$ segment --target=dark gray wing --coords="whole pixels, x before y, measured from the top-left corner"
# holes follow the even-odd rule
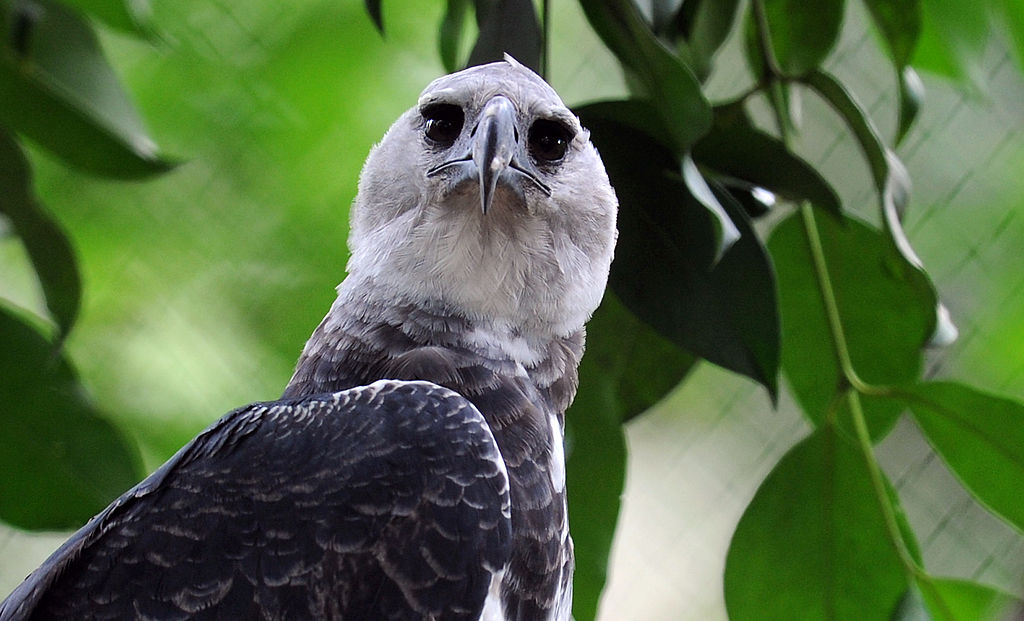
[[[507,472],[494,440],[478,409],[457,393],[430,383],[384,380],[341,392],[253,405],[232,412],[202,433],[147,479],[129,491],[74,535],[0,605],[0,619],[86,618],[229,619],[478,619],[494,572],[502,568],[509,556],[510,514]]]

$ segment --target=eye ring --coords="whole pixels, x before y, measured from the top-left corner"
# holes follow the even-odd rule
[[[539,163],[553,163],[564,159],[573,136],[572,132],[561,123],[556,121],[545,119],[539,119],[531,125],[528,135],[528,145],[531,156]]]
[[[425,121],[424,135],[435,144],[448,145],[453,144],[460,134],[464,123],[464,114],[462,108],[453,104],[437,103],[426,106],[420,111]]]

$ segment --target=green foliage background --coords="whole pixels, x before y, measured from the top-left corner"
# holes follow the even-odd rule
[[[630,292],[631,269],[612,276],[624,306],[610,296],[594,321],[582,395],[570,430],[573,530],[579,552],[576,618],[592,615],[604,578],[604,551],[614,530],[625,457],[621,423],[660,399],[694,364],[682,345],[775,389],[777,375],[768,346],[742,365],[725,346],[771,343],[763,311],[749,303],[775,295],[754,239],[766,237],[777,274],[785,371],[777,413],[765,389],[703,363],[669,399],[629,425],[630,478],[605,610],[606,618],[724,618],[722,587],[733,619],[828,617],[830,589],[840,590],[837,618],[974,618],[992,590],[906,573],[914,565],[1020,594],[1024,569],[1010,558],[1024,550],[1014,472],[1021,470],[1021,406],[970,391],[913,385],[919,374],[968,382],[979,389],[1024,399],[1024,310],[1022,189],[1024,85],[1013,48],[1021,11],[995,0],[960,14],[938,0],[929,2],[913,64],[929,72],[923,116],[899,148],[915,185],[904,224],[962,335],[951,347],[919,351],[934,318],[919,303],[929,283],[878,290],[878,265],[900,272],[881,234],[872,171],[842,123],[807,89],[775,89],[747,109],[771,135],[781,100],[804,112],[789,144],[833,185],[842,208],[876,226],[835,225],[826,207],[816,214],[841,305],[856,311],[843,317],[857,370],[868,382],[908,384],[880,400],[862,396],[872,438],[887,436],[877,450],[923,550],[907,534],[906,549],[893,553],[849,409],[828,410],[837,373],[824,314],[814,309],[818,288],[797,218],[778,224],[793,208],[779,207],[751,227],[720,191],[722,208],[744,233],[715,272]],[[384,39],[358,2],[310,2],[288,7],[252,0],[228,5],[201,0],[154,4],[151,20],[102,11],[120,2],[68,2],[99,17],[102,47],[161,150],[136,149],[130,182],[100,179],[67,167],[39,146],[52,133],[89,145],[106,144],[59,115],[20,142],[27,147],[38,202],[68,234],[83,282],[82,311],[50,376],[25,379],[27,353],[47,351],[42,334],[58,339],[77,310],[37,282],[65,251],[54,245],[35,257],[9,201],[3,205],[12,225],[0,239],[0,297],[16,323],[0,314],[4,443],[0,507],[6,522],[29,529],[72,528],[222,413],[244,403],[278,396],[306,337],[328,308],[344,267],[347,211],[365,153],[429,80],[443,72],[437,49],[438,25],[464,2],[383,6]],[[686,71],[652,38],[629,2],[553,3],[548,78],[570,105],[623,97],[639,88],[655,94],[652,118],[685,120],[637,136],[615,107],[579,108],[611,166],[678,160],[671,143],[688,145],[711,128],[711,138],[692,150],[702,169],[753,180],[769,159],[774,174],[756,180],[783,197],[832,201],[777,142],[744,133],[749,152],[718,152],[746,127],[720,123],[687,85],[713,68],[702,94],[715,103],[728,102],[751,86],[741,19],[691,41]],[[766,2],[766,19],[805,44],[774,49],[781,70],[802,75],[822,63],[863,102],[888,145],[901,129],[895,72],[910,61],[907,23],[880,37],[867,26],[872,10],[923,10],[918,2]],[[13,587],[61,539],[9,531],[0,537],[0,593]],[[685,268],[704,259],[713,239],[730,239],[729,221],[691,198],[686,233],[696,240],[673,260]],[[1005,526],[969,500],[893,402],[894,396],[908,405],[950,462],[967,461],[960,474],[976,492],[996,480],[983,497],[1016,527]],[[739,341],[718,338],[722,329],[686,332],[652,308],[707,320],[706,307],[685,301],[708,292]],[[972,446],[942,407],[992,419],[1003,434]],[[657,175],[635,190],[690,193],[694,178],[666,182]],[[475,37],[472,26],[446,43],[466,55]],[[639,2],[654,25],[672,2]],[[930,489],[922,471],[939,467],[947,478]],[[25,188],[7,173],[2,201]],[[617,265],[645,265],[627,246]],[[17,169],[17,155],[1,153],[4,173]],[[824,500],[813,491],[831,485],[845,493]],[[717,58],[706,55],[731,30],[729,41]],[[811,519],[818,504],[837,520]],[[984,462],[994,445],[1006,459]],[[833,561],[850,573],[828,577]],[[140,131],[132,114],[123,131]],[[830,27],[843,33],[833,50]],[[630,69],[625,79],[612,52]],[[632,188],[617,187],[624,204]],[[675,285],[687,295],[664,296]]]

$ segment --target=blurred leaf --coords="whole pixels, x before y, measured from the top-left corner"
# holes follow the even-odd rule
[[[762,484],[737,525],[727,556],[724,579],[727,610],[731,621],[886,621],[907,586],[905,572],[890,540],[861,451],[832,425],[823,425],[787,453]],[[903,533],[909,533],[909,526],[902,524]],[[890,490],[890,501],[895,503],[895,494]]]
[[[919,271],[910,269],[895,254],[885,235],[853,218],[816,218],[816,221],[853,366],[864,381],[879,385],[901,384],[916,381],[922,365],[921,351],[931,331],[935,298],[929,283]],[[775,227],[768,245],[777,273],[782,330],[782,367],[799,404],[811,421],[821,425],[840,383],[840,374],[805,232],[799,217],[792,216]],[[879,438],[889,430],[901,411],[901,404],[890,400],[864,396],[862,402],[873,438]]]
[[[88,15],[97,19],[105,24],[123,32],[143,37],[151,37],[153,33],[150,24],[152,11],[148,0],[62,0],[65,5],[75,8]]]
[[[447,0],[446,9],[439,31],[439,49],[441,60],[447,72],[451,73],[460,69],[458,56],[459,46],[463,33],[470,0]]]
[[[532,0],[476,0],[476,17],[479,28],[479,37],[470,55],[469,66],[502,60],[505,53],[512,55],[518,61],[536,72],[540,72],[543,36],[534,5]]]
[[[895,144],[899,145],[906,136],[918,116],[925,97],[925,87],[917,73],[912,67],[906,66],[899,72],[899,105],[898,124]]]
[[[364,0],[364,3],[367,13],[373,22],[376,28],[381,35],[384,35],[384,28],[382,12],[382,0]]]
[[[742,180],[770,191],[794,202],[807,201],[836,215],[842,213],[838,196],[829,184],[815,169],[793,153],[778,139],[758,130],[742,116],[738,116],[724,107],[717,107],[716,112],[716,121],[709,133],[694,145],[693,153],[697,163],[710,169],[715,173]]]
[[[1024,479],[1024,403],[983,393],[971,387],[954,383],[927,382],[900,388],[900,392],[928,440],[961,481],[981,503],[1024,532],[1024,503],[1021,499],[1021,483]]]
[[[772,52],[779,69],[787,76],[798,76],[806,74],[818,68],[829,54],[837,40],[844,13],[845,0],[759,0],[763,7]]]
[[[60,341],[71,329],[79,312],[81,300],[81,282],[75,255],[69,240],[57,222],[38,204],[33,195],[31,185],[31,170],[19,146],[9,134],[0,127],[0,196],[4,197],[0,205],[0,213],[8,217],[21,240],[36,272],[49,310],[58,326]]]
[[[695,198],[677,173],[679,164],[674,154],[652,137],[615,120],[622,110],[635,110],[636,106],[605,103],[576,109],[603,159],[620,201],[618,246],[609,284],[626,307],[668,339],[696,355],[760,382],[775,396],[778,359],[778,328],[775,299],[775,282],[771,264],[740,206],[727,200],[721,205],[742,234],[718,262],[717,231],[713,215]]]
[[[898,71],[907,66],[910,62],[921,31],[921,0],[865,0],[871,19],[882,35],[886,50]]]
[[[694,363],[694,359],[661,337],[633,315],[608,291],[601,306],[587,325],[587,350],[580,366],[580,387],[575,401],[567,413],[567,472],[571,527],[576,551],[573,612],[576,619],[594,618],[607,575],[608,558],[617,521],[625,474],[625,446],[622,423],[652,406],[679,383]]]
[[[141,478],[135,451],[110,423],[102,419],[90,403],[67,361],[54,355],[55,348],[33,328],[0,305],[0,340],[5,344],[0,350],[0,403],[8,404],[0,410],[0,424],[4,431],[0,436],[0,519],[20,528],[35,530],[76,528]],[[9,405],[22,403],[25,409]]]
[[[995,13],[999,18],[999,24],[1005,27],[1016,53],[1017,67],[1024,70],[1024,5],[1018,0],[993,0],[992,4],[995,9]]]
[[[656,107],[674,151],[681,155],[711,127],[711,109],[701,90],[699,82],[678,56],[656,38],[630,0],[613,0],[606,2],[595,0],[582,0],[581,5],[590,24],[620,62],[640,79],[652,104]]]
[[[964,3],[959,0],[921,0],[922,25],[918,43],[913,55],[912,63],[916,68],[957,80],[960,84],[980,90],[985,79],[981,69],[981,60],[991,35],[991,29],[988,17],[990,2]]]
[[[118,178],[138,178],[166,171],[172,165],[159,158],[155,145],[145,132],[138,116],[105,59],[92,30],[71,11],[57,4],[44,2],[39,17],[25,34],[25,50],[0,50],[0,123],[38,143],[72,165],[91,173]]]
[[[1011,621],[1010,612],[1022,603],[1009,595],[978,583],[953,579],[937,579],[926,576],[919,580],[917,585],[907,591],[892,617],[892,621]]]
[[[624,423],[641,414],[660,401],[683,380],[696,361],[694,357],[665,338],[627,309],[612,291],[607,290],[601,305],[587,325],[587,347],[584,367],[595,376],[589,381],[611,384],[613,399],[604,406],[614,408],[620,421]],[[589,376],[583,373],[583,382]]]

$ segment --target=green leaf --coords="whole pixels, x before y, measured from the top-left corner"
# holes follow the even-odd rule
[[[69,240],[59,225],[38,203],[34,197],[31,186],[31,171],[28,163],[14,139],[0,126],[0,194],[4,199],[0,204],[0,214],[7,216],[23,244],[39,280],[47,306],[58,327],[61,339],[69,333],[79,313],[81,301],[81,281],[74,252]]]
[[[716,252],[714,258],[714,262],[718,262],[725,253],[734,245],[741,235],[735,224],[710,188],[707,182],[696,166],[690,154],[683,155],[681,168],[683,180],[692,197],[705,207],[711,216],[714,227]]]
[[[800,76],[815,70],[821,65],[836,43],[844,13],[844,0],[761,0],[771,49],[778,67],[787,76]]]
[[[65,5],[72,7],[116,29],[132,35],[144,37],[153,37],[153,32],[151,26],[152,9],[148,0],[62,0]]]
[[[512,55],[516,60],[539,73],[541,69],[541,60],[543,36],[534,5],[532,0],[476,0],[476,17],[479,29],[479,37],[470,55],[469,66],[502,60],[505,53]]]
[[[900,71],[910,63],[921,31],[922,23],[921,0],[865,0],[871,19],[880,32],[885,43],[885,48],[897,70]]]
[[[851,130],[868,162],[878,193],[885,230],[891,242],[909,268],[917,270],[937,299],[932,283],[925,270],[922,262],[913,249],[903,229],[901,219],[910,197],[910,180],[908,172],[896,154],[884,144],[869,117],[848,91],[831,75],[818,71],[807,76],[806,83],[831,105]],[[934,345],[947,344],[956,338],[956,329],[949,317],[948,311],[936,300],[931,330]]]
[[[958,0],[922,0],[922,28],[911,64],[919,69],[950,78],[980,91],[985,81],[982,65],[982,58],[991,37],[991,27],[988,19],[990,2],[983,2],[966,4]]]
[[[827,265],[854,368],[864,381],[878,385],[900,384],[916,381],[922,365],[921,350],[931,333],[935,300],[931,286],[919,271],[911,269],[898,257],[884,234],[852,218],[816,218]],[[800,218],[793,216],[782,222],[773,232],[768,245],[777,273],[782,330],[782,367],[798,403],[812,422],[821,425],[833,401],[841,378],[804,228]],[[890,400],[864,396],[863,403],[872,437],[880,437],[890,429],[901,411],[900,404]]]
[[[368,15],[370,17],[379,33],[384,36],[384,28],[382,12],[382,0],[364,0],[364,5]]]
[[[908,590],[892,617],[892,621],[1008,621],[1012,618],[1011,611],[1023,611],[1022,602],[1009,595],[978,583],[954,579],[938,579],[923,575],[917,582],[916,586]]]
[[[439,50],[442,63],[449,73],[457,71],[460,67],[459,62],[459,45],[462,39],[467,14],[469,7],[469,0],[448,0],[446,4],[446,10],[439,29]]]
[[[672,38],[681,37],[685,40],[693,70],[703,81],[710,75],[714,56],[728,38],[739,7],[739,0],[692,0],[684,3],[677,11],[672,26],[673,34]]]
[[[33,140],[70,164],[90,173],[117,178],[139,178],[169,170],[173,166],[158,156],[156,146],[146,133],[139,118],[104,57],[93,32],[76,14],[58,4],[39,2],[44,9],[24,34],[24,49],[16,51],[11,49],[0,50],[0,123]]]
[[[694,145],[693,154],[698,164],[711,170],[714,174],[744,181],[751,185],[761,187],[794,202],[807,201],[836,215],[840,214],[842,209],[837,195],[830,185],[815,169],[793,153],[778,139],[756,129],[741,113],[738,117],[733,106],[721,106],[716,109],[716,121],[708,135]]]
[[[928,440],[965,486],[984,505],[1024,533],[1024,503],[1021,499],[1021,483],[1024,479],[1024,406],[1019,402],[986,394],[962,384],[927,382],[901,388],[901,394]]]
[[[138,460],[134,450],[110,423],[104,420],[90,403],[67,360],[54,354],[55,348],[32,327],[9,310],[0,306],[0,379],[0,425],[5,430],[0,436],[0,519],[26,530],[77,528],[140,478]]]
[[[788,452],[763,482],[737,525],[727,556],[724,579],[726,604],[731,621],[886,621],[907,587],[906,576],[888,534],[861,451],[833,426],[822,426]],[[890,490],[890,501],[896,497]]]
[[[666,137],[679,155],[685,153],[694,142],[709,130],[711,122],[711,109],[701,90],[698,80],[681,59],[656,38],[630,0],[613,0],[606,2],[595,0],[582,0],[581,5],[592,27],[624,66],[634,73],[646,89],[646,94],[657,110],[666,131]]]
[[[694,363],[694,359],[660,336],[629,312],[609,291],[587,327],[587,349],[580,367],[580,387],[575,401],[567,413],[567,472],[571,527],[576,551],[573,612],[576,619],[594,619],[607,574],[608,559],[619,511],[626,463],[622,423],[652,406],[679,383]]]
[[[778,333],[773,268],[740,206],[728,199],[720,204],[742,235],[718,261],[717,222],[709,210],[695,198],[677,172],[679,165],[675,155],[653,137],[609,118],[625,110],[636,110],[636,105],[598,104],[576,110],[601,154],[620,201],[619,240],[609,285],[629,309],[664,336],[694,354],[758,381],[775,395],[778,360]],[[724,197],[712,195],[716,202]]]

